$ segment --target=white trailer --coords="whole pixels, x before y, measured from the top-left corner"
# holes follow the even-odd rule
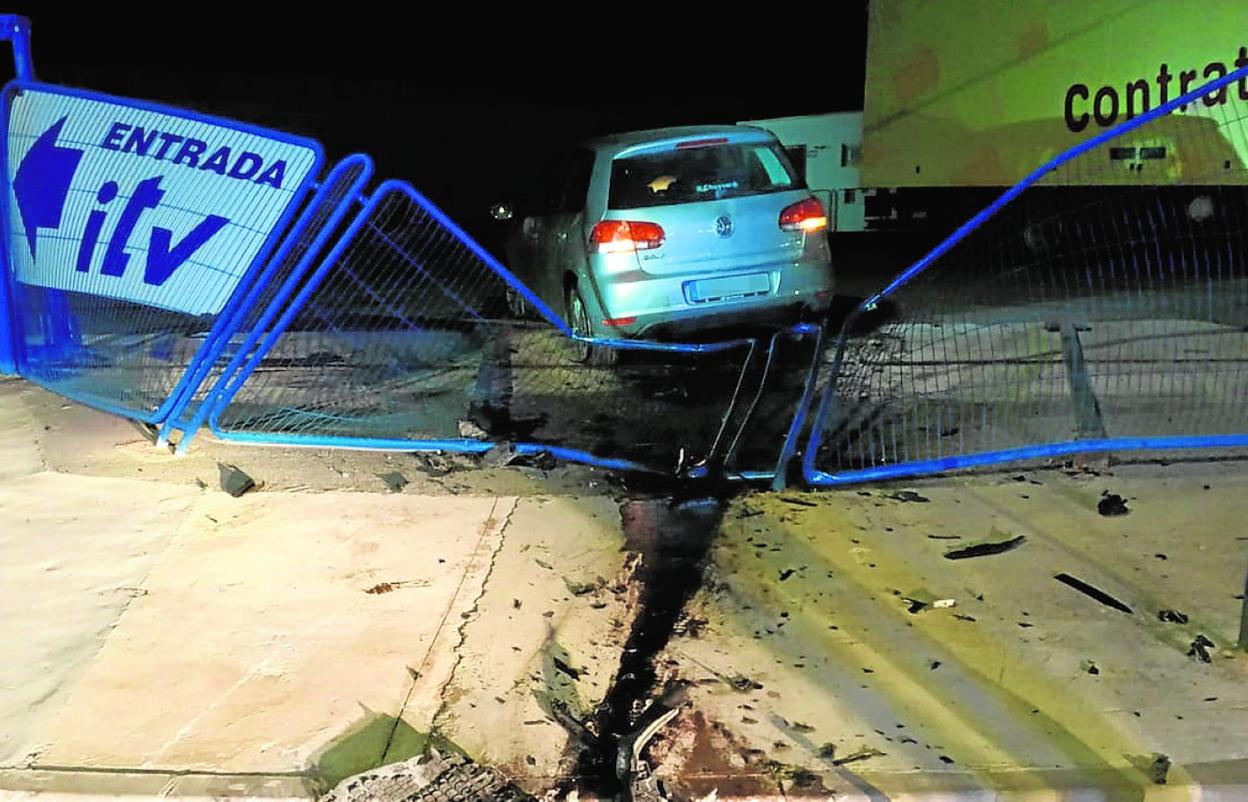
[[[859,166],[863,140],[863,112],[843,112],[826,114],[743,121],[738,124],[762,128],[775,134],[786,149],[794,165],[804,176],[809,187],[828,209],[832,232],[865,231],[864,205]]]

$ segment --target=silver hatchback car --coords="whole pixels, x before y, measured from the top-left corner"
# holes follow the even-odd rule
[[[827,310],[835,287],[827,237],[828,214],[794,170],[778,140],[769,132],[745,126],[703,126],[634,132],[597,139],[562,153],[547,169],[534,210],[515,225],[504,246],[510,267],[550,308],[564,311],[569,326],[578,334],[604,339],[681,337],[697,330],[746,323],[780,322]],[[584,347],[581,358],[601,363],[613,359],[614,349]],[[516,295],[513,312],[523,313],[523,301]]]

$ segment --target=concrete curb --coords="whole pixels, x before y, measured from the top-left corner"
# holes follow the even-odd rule
[[[319,793],[310,777],[298,775],[239,775],[168,771],[63,767],[59,768],[0,769],[0,802],[13,802],[37,798],[44,801],[63,799],[79,802],[85,798],[114,797],[140,797],[166,800],[199,799],[263,800],[269,802],[316,799]]]

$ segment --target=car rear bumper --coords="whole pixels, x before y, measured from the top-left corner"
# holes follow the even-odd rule
[[[831,267],[825,260],[811,260],[802,262],[710,274],[687,274],[672,276],[611,276],[600,282],[598,288],[604,318],[629,320],[626,325],[604,326],[598,336],[611,337],[667,339],[681,334],[744,325],[763,325],[789,322],[806,312],[816,314],[826,310],[831,303],[834,286]],[[769,276],[771,289],[767,293],[698,303],[690,300],[690,283],[703,279],[765,273]]]

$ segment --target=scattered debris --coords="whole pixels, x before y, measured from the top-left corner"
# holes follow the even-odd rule
[[[780,582],[786,581],[789,578],[795,573],[795,569],[789,568],[789,569],[780,570],[778,578]]]
[[[510,466],[519,456],[513,443],[503,442],[493,446],[480,456],[479,466],[486,469]]]
[[[686,636],[695,639],[701,637],[702,633],[709,625],[709,620],[703,617],[699,617],[691,614],[685,610],[677,620],[673,628],[673,635],[680,636]]]
[[[430,583],[426,580],[399,580],[401,581],[383,582],[379,583],[365,590],[365,594],[378,595],[388,593],[403,587],[427,587]]]
[[[738,674],[728,679],[728,684],[732,686],[735,690],[742,692],[748,692],[754,690],[760,690],[765,687],[761,684],[743,675]]]
[[[222,489],[234,498],[238,498],[258,487],[254,479],[235,465],[223,463],[218,463],[220,475],[220,481]]]
[[[842,766],[847,764],[861,761],[876,757],[885,756],[886,753],[870,747],[866,747],[844,757],[831,761],[833,766]]]
[[[905,490],[887,495],[886,497],[901,502],[929,503],[930,499],[914,491]]]
[[[787,496],[780,496],[778,500],[791,505],[810,508],[814,508],[818,506],[817,502],[797,497]]]
[[[1203,634],[1198,634],[1192,643],[1187,653],[1187,657],[1192,657],[1206,664],[1211,663],[1211,656],[1208,650],[1211,648],[1216,648],[1215,644]]]
[[[377,475],[386,485],[389,490],[396,493],[402,492],[409,482],[403,474],[396,471],[386,473]]]
[[[570,677],[574,680],[579,680],[582,671],[569,665],[557,656],[552,656],[553,663],[556,669]]]
[[[1084,660],[1080,668],[1087,673],[1094,676],[1100,674],[1099,668],[1093,660]]]
[[[927,534],[927,538],[935,540],[960,540],[962,536],[958,535]]]
[[[554,469],[558,465],[555,459],[548,451],[540,451],[533,453],[522,453],[512,442],[502,442],[492,447],[481,455],[479,464],[480,468],[499,468],[504,467],[533,468],[538,470],[547,471]]]
[[[1063,572],[1058,574],[1054,578],[1060,582],[1090,597],[1104,605],[1128,614],[1133,614],[1132,609],[1121,601],[1096,587],[1068,574]]]
[[[417,463],[417,469],[434,477],[442,477],[456,471],[469,470],[477,467],[475,456],[459,452],[449,452],[435,451],[433,452],[419,452],[412,455]]]
[[[828,742],[822,745],[818,750],[818,754],[821,759],[831,760],[835,759],[836,747],[834,743]]]
[[[459,419],[457,422],[457,430],[459,437],[467,439],[480,440],[485,440],[489,439],[489,434],[480,425],[473,421],[468,419]]]
[[[493,768],[473,763],[464,757],[452,754],[445,757],[432,749],[429,754],[364,772],[342,780],[321,802],[454,802],[473,800],[485,802],[526,802],[535,799],[517,786],[505,775]]]
[[[1026,538],[1023,534],[1008,540],[980,543],[946,552],[943,557],[952,560],[956,560],[1001,554],[1013,550],[1026,542]]]
[[[956,600],[949,598],[936,599],[928,592],[924,590],[919,590],[903,596],[900,591],[894,590],[893,594],[898,596],[907,606],[909,613],[915,614],[929,607],[933,609],[949,609],[956,606]]]
[[[642,753],[650,740],[677,715],[686,698],[683,693],[676,693],[672,699],[664,698],[673,694],[668,694],[652,703],[638,718],[636,729],[620,737],[615,765],[618,781],[628,792],[627,798],[635,802],[667,802],[669,797],[649,765],[642,757]]]
[[[599,577],[593,582],[576,582],[564,576],[563,581],[569,592],[574,596],[581,596],[589,594],[605,586],[606,582],[605,578]]]
[[[1160,621],[1168,623],[1183,624],[1187,624],[1189,620],[1187,615],[1176,610],[1170,609],[1163,609],[1158,612],[1158,617]]]
[[[1167,776],[1171,766],[1171,760],[1166,754],[1158,753],[1149,765],[1149,776],[1151,781],[1157,785],[1165,785],[1167,782]]]
[[[1097,509],[1099,514],[1106,517],[1121,516],[1128,514],[1129,510],[1123,497],[1117,494],[1113,494],[1106,490],[1103,494],[1097,505]]]

